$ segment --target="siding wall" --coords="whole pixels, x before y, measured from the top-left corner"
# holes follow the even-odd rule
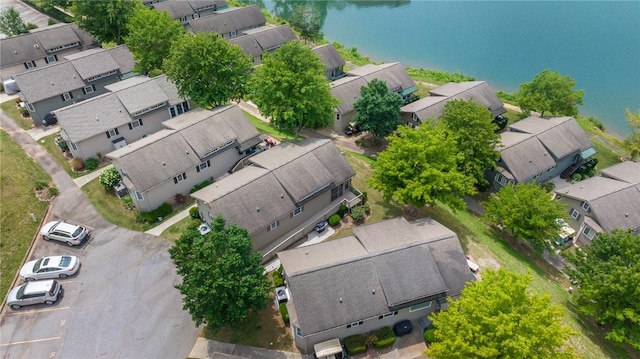
[[[340,120],[336,120],[336,117],[334,113],[334,115],[332,128],[336,133],[340,134],[344,134],[344,129],[354,118],[356,114],[355,110],[350,112],[345,114],[340,114]]]
[[[45,57],[34,59],[36,65],[35,70],[46,66],[64,61],[64,57],[70,54],[74,54],[86,49],[87,48],[77,47],[75,48],[65,49],[55,53],[51,55],[57,55],[58,61],[53,63],[47,64],[45,60]],[[19,74],[28,71],[23,63],[18,63],[13,65],[7,66],[0,68],[0,77],[3,81],[12,78],[13,75]]]

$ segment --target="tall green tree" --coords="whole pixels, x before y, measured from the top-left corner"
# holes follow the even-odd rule
[[[515,237],[528,242],[538,249],[548,248],[550,244],[546,241],[553,239],[559,232],[562,226],[555,220],[566,216],[566,209],[560,201],[553,200],[550,194],[536,183],[508,185],[503,187],[496,193],[491,195],[484,208],[484,217],[495,225],[503,226],[504,230],[512,232]]]
[[[72,10],[76,24],[82,29],[102,42],[113,42],[120,44],[124,44],[124,38],[127,34],[127,25],[136,8],[144,6],[140,1],[134,0],[112,0],[106,1],[84,0],[74,0]]]
[[[626,115],[628,123],[632,129],[633,133],[625,138],[624,142],[624,146],[628,153],[631,159],[635,161],[640,158],[640,108],[635,114],[628,109],[626,109]]]
[[[439,122],[444,126],[455,140],[462,157],[458,167],[479,184],[486,184],[485,174],[487,170],[495,168],[499,154],[496,149],[500,143],[500,135],[495,133],[497,126],[493,121],[492,113],[483,106],[471,100],[450,100],[445,106]]]
[[[251,68],[251,59],[239,46],[230,44],[216,33],[198,33],[196,34],[186,34],[175,40],[171,48],[169,57],[163,62],[163,67],[167,75],[175,84],[181,96],[190,98],[200,106],[206,108],[220,106],[231,100],[239,100],[245,95]]]
[[[536,359],[541,358],[576,358],[572,348],[567,345],[567,341],[574,333],[571,329],[563,324],[563,309],[559,305],[551,303],[551,298],[548,294],[542,295],[532,293],[529,288],[532,279],[529,273],[525,275],[502,270],[488,270],[483,273],[482,281],[473,282],[463,289],[461,297],[455,300],[449,299],[449,310],[432,313],[429,317],[433,324],[437,341],[431,344],[426,352],[429,357],[436,359],[501,358]]]
[[[29,32],[26,23],[22,19],[19,12],[13,7],[8,7],[0,12],[0,32],[9,37]]]
[[[264,308],[268,302],[271,283],[265,273],[265,269],[261,262],[261,253],[252,251],[251,239],[249,233],[236,225],[226,226],[224,219],[219,216],[213,221],[210,234],[201,235],[195,226],[189,227],[169,250],[170,256],[177,268],[177,273],[182,276],[182,283],[175,286],[183,296],[183,308],[188,311],[197,325],[204,323],[213,330],[231,326],[240,322],[253,310]]]
[[[338,100],[331,95],[329,83],[324,75],[324,66],[317,55],[309,48],[297,41],[292,41],[282,46],[272,53],[266,53],[261,66],[256,68],[250,81],[250,92],[249,97],[258,107],[261,113],[271,118],[271,124],[279,129],[292,132],[296,142],[300,131],[303,127],[318,128],[330,125]]]
[[[384,137],[390,135],[401,124],[400,109],[403,103],[401,96],[397,93],[391,92],[388,88],[387,84],[384,80],[374,79],[366,86],[361,87],[360,92],[361,96],[354,104],[354,108],[357,112],[355,120],[362,129],[369,132],[376,137]]]
[[[609,327],[609,331],[606,337],[612,341],[627,343],[640,351],[640,236],[630,231],[624,231],[619,229],[609,233],[601,233],[587,246],[567,256],[574,268],[567,268],[567,273],[577,283],[579,290],[577,301],[580,310],[586,314],[593,315],[598,322]]]
[[[170,15],[165,11],[159,12],[143,6],[137,7],[127,24],[127,34],[124,39],[129,48],[133,54],[136,61],[136,70],[141,73],[145,73],[157,69],[162,69],[163,60],[169,57],[171,47],[174,41],[184,34],[184,30],[181,23],[172,19]]]
[[[300,32],[301,37],[305,40],[305,44],[308,41],[314,41],[322,39],[323,35],[321,31],[323,20],[319,10],[311,4],[307,3],[301,4],[297,3],[293,5],[293,10],[289,22],[293,28]]]
[[[575,90],[576,81],[570,77],[560,75],[558,71],[552,72],[547,68],[534,77],[531,82],[521,84],[520,89],[517,95],[518,104],[524,113],[528,114],[532,111],[539,112],[542,117],[546,113],[556,116],[571,116],[576,117],[578,113],[577,105],[583,105],[584,90]]]
[[[434,205],[439,201],[455,209],[461,209],[465,207],[464,196],[475,192],[472,180],[459,170],[458,165],[460,155],[453,138],[449,137],[443,127],[422,126],[416,129],[405,126],[399,126],[395,135],[387,137],[388,143],[387,149],[380,153],[376,162],[373,166],[374,176],[369,180],[369,184],[372,188],[382,191],[385,199],[394,201],[401,204],[408,204],[420,207],[427,204]]]

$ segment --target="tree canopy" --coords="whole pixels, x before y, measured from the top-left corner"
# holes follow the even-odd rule
[[[373,165],[374,175],[369,181],[369,185],[373,188],[382,191],[385,199],[395,201],[401,204],[408,204],[417,206],[434,205],[439,201],[444,203],[455,209],[461,209],[465,207],[464,195],[476,193],[472,181],[458,169],[460,155],[456,146],[454,139],[448,136],[444,128],[440,126],[422,126],[416,129],[405,126],[398,126],[395,135],[387,136],[388,144],[387,149],[381,152],[377,160]]]
[[[22,19],[19,12],[13,7],[9,7],[0,11],[0,32],[1,32],[9,37],[25,33],[29,32],[28,31],[27,25]]]
[[[113,42],[120,44],[124,44],[124,38],[127,34],[127,25],[136,8],[143,6],[141,2],[130,0],[114,0],[106,1],[84,0],[74,0],[72,8],[76,24],[82,29],[102,42]]]
[[[207,108],[219,106],[225,104],[229,101],[240,99],[245,95],[251,68],[251,60],[239,46],[229,44],[227,40],[214,33],[184,34],[174,41],[170,51],[170,56],[164,60],[163,67],[168,78],[173,81],[181,97],[188,97],[202,107]]]
[[[515,237],[531,243],[535,248],[542,249],[551,246],[547,241],[553,239],[559,232],[562,226],[555,220],[566,216],[566,209],[560,201],[553,200],[551,195],[538,185],[534,183],[509,185],[503,187],[496,193],[491,195],[484,208],[484,217],[494,224],[503,226],[505,230],[512,232]]]
[[[626,115],[628,123],[632,129],[633,133],[625,138],[624,143],[626,149],[631,159],[635,161],[640,158],[640,108],[635,114],[628,109],[626,109]]]
[[[629,231],[625,231],[618,229],[609,234],[601,233],[587,246],[567,257],[575,268],[567,268],[567,273],[576,283],[579,288],[577,299],[578,306],[582,312],[594,316],[598,322],[611,328],[606,337],[612,341],[627,343],[640,351],[640,236]]]
[[[289,22],[293,28],[300,32],[301,37],[306,41],[315,41],[319,39],[322,39],[323,35],[321,31],[323,20],[319,10],[313,5],[306,3],[301,4],[296,2],[293,6],[293,10]]]
[[[280,129],[292,132],[296,141],[300,130],[305,127],[318,128],[330,125],[338,100],[331,95],[329,83],[324,75],[325,67],[317,55],[309,48],[297,41],[291,41],[282,46],[272,53],[266,53],[261,66],[255,69],[249,86],[251,90],[249,97],[258,107],[261,113],[271,118],[271,124]]]
[[[534,77],[531,82],[521,84],[520,89],[517,95],[518,100],[518,104],[524,113],[528,114],[532,111],[539,112],[543,117],[546,112],[556,116],[571,116],[576,117],[578,113],[577,105],[583,105],[584,90],[573,90],[577,82],[570,77],[560,75],[558,71],[552,72],[547,68]]]
[[[136,72],[145,73],[157,69],[162,69],[163,60],[169,56],[171,47],[174,41],[182,35],[184,31],[181,23],[172,19],[168,13],[164,11],[159,12],[143,6],[136,8],[127,25],[127,34],[124,39],[130,50],[133,54],[136,61]]]
[[[204,323],[213,331],[239,323],[253,310],[263,309],[268,301],[271,284],[265,273],[264,267],[261,263],[262,258],[260,252],[253,252],[249,233],[236,225],[226,226],[223,218],[219,216],[213,221],[210,234],[201,235],[195,225],[186,230],[169,250],[170,256],[177,268],[177,273],[182,276],[182,283],[175,286],[183,296],[183,308],[189,312],[197,325]]]
[[[448,101],[439,120],[455,140],[458,149],[462,155],[459,168],[469,176],[474,178],[477,184],[486,183],[484,176],[487,170],[495,168],[499,154],[496,150],[501,138],[495,131],[497,126],[493,121],[492,113],[483,106],[471,100],[460,100]]]
[[[384,80],[374,79],[366,86],[361,87],[360,92],[361,96],[354,104],[354,108],[357,112],[355,120],[362,129],[369,132],[376,137],[384,137],[390,135],[401,124],[400,109],[403,103],[401,96],[399,94],[389,91],[387,84]]]
[[[533,294],[529,289],[531,276],[511,272],[501,269],[496,271],[490,269],[482,273],[482,281],[473,282],[463,289],[461,297],[455,300],[448,299],[449,307],[446,311],[434,312],[429,317],[435,328],[436,342],[430,344],[427,354],[430,358],[441,359],[494,358],[518,358],[522,359],[553,358],[574,358],[575,354],[566,342],[574,332],[563,324],[563,308],[551,302],[551,297],[547,294],[543,295]]]

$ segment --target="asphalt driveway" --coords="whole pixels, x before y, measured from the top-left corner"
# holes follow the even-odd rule
[[[60,190],[49,213],[49,219],[67,219],[94,228],[90,241],[80,246],[71,248],[66,245],[37,239],[29,260],[46,255],[73,254],[80,258],[82,266],[77,275],[61,281],[65,291],[63,298],[52,306],[33,306],[14,311],[5,306],[0,314],[0,357],[7,358],[183,358],[188,355],[196,340],[198,331],[187,312],[183,311],[180,293],[173,287],[179,280],[167,251],[171,243],[162,238],[121,228],[109,223],[98,214],[81,191],[46,151],[0,111],[0,124],[53,178]]]

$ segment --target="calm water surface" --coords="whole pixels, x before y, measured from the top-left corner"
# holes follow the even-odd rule
[[[602,119],[610,131],[625,135],[631,132],[626,122],[624,112],[626,107],[636,112],[640,107],[640,1],[509,1],[306,1],[319,8],[324,17],[323,31],[326,38],[357,49],[375,60],[398,61],[411,66],[461,72],[489,82],[495,90],[517,91],[520,84],[530,80],[545,67],[570,76],[577,81],[576,88],[585,90],[584,105],[580,109],[581,115],[592,115]],[[266,8],[286,18],[294,1],[264,1]]]

